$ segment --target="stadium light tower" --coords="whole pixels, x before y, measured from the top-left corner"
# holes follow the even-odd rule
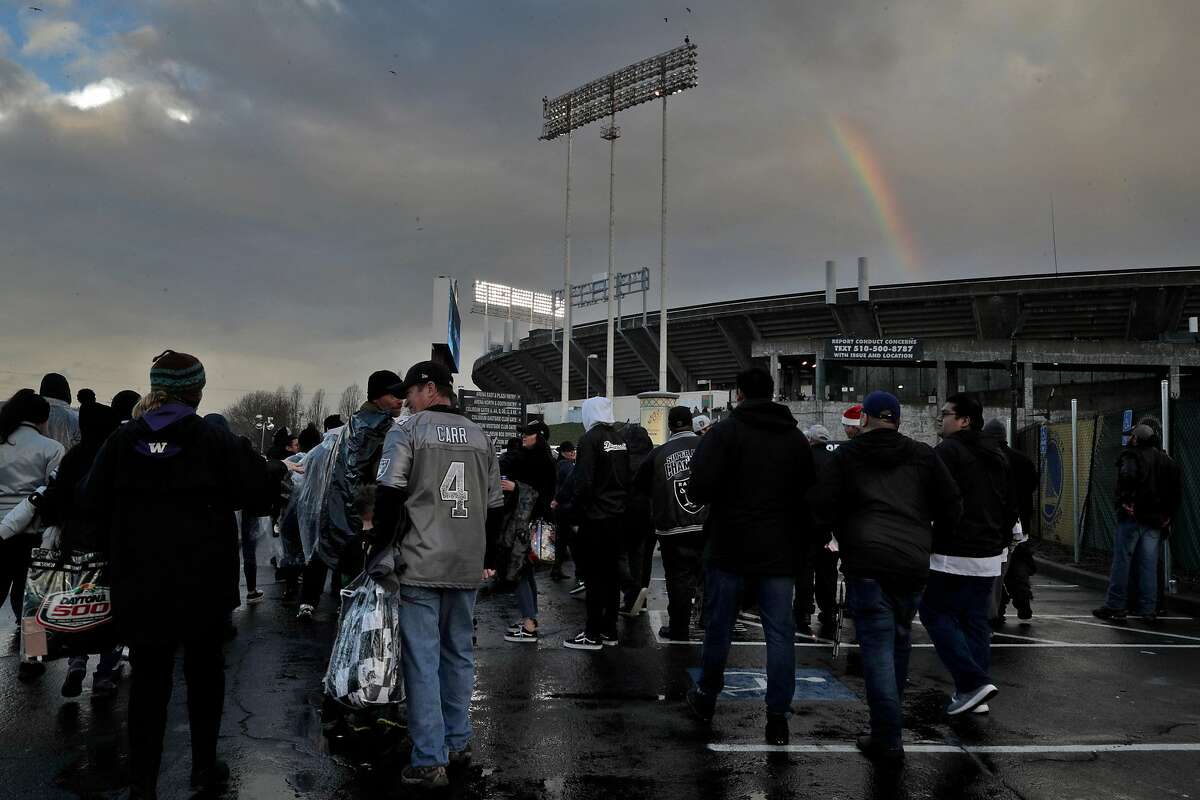
[[[609,124],[602,136],[610,141],[610,245],[608,286],[613,286],[613,209],[612,188],[615,153],[615,138],[620,134],[615,125],[615,113],[660,98],[663,106],[662,153],[662,204],[660,260],[660,351],[659,376],[660,390],[666,391],[667,355],[666,204],[666,98],[697,85],[697,48],[686,36],[684,45],[633,64],[553,99],[543,98],[543,127],[541,139],[549,141],[567,135],[567,177],[564,264],[564,297],[571,297],[570,268],[570,204],[572,131],[608,117]],[[569,394],[569,359],[571,328],[570,305],[568,301],[564,323],[561,397],[564,422]],[[611,396],[613,380],[614,321],[610,296],[608,326],[608,390]]]

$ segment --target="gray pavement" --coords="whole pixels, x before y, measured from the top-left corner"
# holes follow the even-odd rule
[[[479,604],[478,680],[473,706],[476,765],[439,796],[458,798],[1011,798],[1185,798],[1200,793],[1200,621],[1174,616],[1151,629],[1139,622],[1112,627],[1089,616],[1101,595],[1095,590],[1036,577],[1035,619],[1024,625],[1011,618],[994,644],[994,680],[1000,688],[989,715],[951,721],[942,713],[952,684],[918,625],[906,703],[908,761],[900,772],[877,769],[854,751],[853,740],[867,721],[858,653],[851,644],[836,661],[825,643],[798,643],[798,690],[788,749],[764,745],[760,673],[766,664],[761,629],[747,624],[731,654],[727,691],[710,730],[690,720],[681,701],[699,657],[699,643],[665,644],[655,634],[667,600],[657,560],[649,614],[622,621],[621,645],[596,654],[564,650],[560,642],[582,626],[584,604],[566,594],[570,584],[540,579],[543,640],[536,645],[507,644],[502,629],[517,616],[511,595],[484,596]],[[280,586],[267,585],[267,601],[234,614],[241,635],[227,647],[228,689],[220,748],[235,773],[228,798],[363,798],[410,796],[396,785],[400,755],[370,767],[321,733],[319,682],[334,629],[328,600],[313,625],[301,625],[279,602]],[[90,679],[78,701],[64,701],[58,693],[66,665],[55,662],[37,685],[16,682],[12,615],[0,611],[0,681],[0,797],[120,798],[126,749],[123,732],[127,686],[111,706],[89,700]],[[164,798],[187,797],[188,756],[185,693],[180,675],[172,706],[160,792]]]

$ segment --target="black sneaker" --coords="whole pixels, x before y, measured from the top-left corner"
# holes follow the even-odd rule
[[[409,765],[404,767],[401,773],[401,782],[405,785],[422,787],[428,789],[445,787],[449,785],[449,780],[445,766],[416,767]]]
[[[20,661],[18,668],[18,680],[25,682],[32,682],[44,674],[46,668],[44,663],[31,661]]]
[[[659,637],[665,640],[673,642],[689,642],[691,634],[688,630],[672,632],[669,626],[662,626],[658,631]]]
[[[1157,615],[1153,613],[1146,615],[1140,615],[1140,618],[1143,623],[1149,626],[1157,626],[1158,621]]]
[[[715,712],[715,698],[711,698],[694,686],[688,690],[686,697],[686,704],[693,715],[703,723],[711,723]]]
[[[593,651],[597,651],[602,650],[603,646],[601,641],[588,638],[585,632],[581,632],[576,637],[569,639],[563,641],[563,646],[570,649]]]
[[[879,742],[869,735],[864,735],[857,738],[856,745],[861,752],[874,761],[895,763],[903,760],[905,756],[903,747],[889,747]]]
[[[611,633],[601,635],[601,642],[603,646],[615,646],[620,645],[616,631]]]
[[[816,637],[810,624],[806,623],[805,624],[797,626],[795,630],[795,638],[812,639]]]
[[[74,698],[79,696],[82,691],[82,685],[86,674],[86,670],[73,670],[68,671],[68,672],[61,689],[61,695],[66,698]]]
[[[297,614],[297,620],[307,622],[311,622],[313,619],[315,610],[313,605],[308,604],[301,604]]]
[[[193,769],[191,775],[191,786],[196,789],[211,790],[225,786],[228,782],[230,775],[230,769],[224,761],[216,760],[211,766],[201,769]]]
[[[454,750],[449,750],[449,768],[461,768],[468,767],[472,761],[473,753],[472,744],[470,742],[461,750],[456,751]]]
[[[1123,609],[1112,609],[1106,606],[1102,606],[1092,611],[1093,616],[1102,620],[1123,623],[1127,621],[1127,612]]]
[[[536,644],[539,638],[538,630],[528,631],[522,624],[507,632],[504,637],[504,641],[518,643],[531,643]]]
[[[779,746],[788,744],[789,740],[790,732],[786,715],[782,714],[778,714],[768,713],[765,731],[765,739],[768,744]]]
[[[1033,614],[1029,598],[1014,598],[1013,603],[1018,613],[1018,619],[1025,621],[1030,620]]]
[[[115,696],[118,692],[117,681],[112,674],[102,676],[97,673],[93,675],[93,679],[92,700],[98,700],[107,699]]]

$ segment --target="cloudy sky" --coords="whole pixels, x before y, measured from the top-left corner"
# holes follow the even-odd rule
[[[1200,2],[1114,0],[966,2],[726,2],[715,0],[445,2],[441,0],[2,0],[0,15],[0,395],[56,370],[106,396],[127,385],[144,390],[150,358],[167,347],[195,352],[209,368],[207,407],[220,408],[246,390],[299,382],[334,393],[378,367],[402,368],[428,354],[431,281],[437,274],[547,288],[560,282],[565,142],[539,142],[541,99],[690,39],[699,45],[700,87],[670,100],[670,249],[672,305],[821,288],[825,258],[837,258],[848,286],[855,256],[869,255],[876,283],[1052,271],[1049,207],[1053,195],[1061,270],[1200,263],[1199,52]],[[658,265],[659,121],[658,108],[644,105],[624,115],[617,156],[617,268]],[[574,265],[580,278],[606,269],[608,151],[595,125],[576,134]],[[469,318],[463,341],[467,363],[479,353],[482,325]]]

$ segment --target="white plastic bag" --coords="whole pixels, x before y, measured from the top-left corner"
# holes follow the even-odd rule
[[[398,594],[388,592],[364,572],[343,591],[343,607],[329,665],[324,680],[325,693],[341,703],[355,709],[404,702],[404,693],[400,655],[399,610],[400,600]]]

